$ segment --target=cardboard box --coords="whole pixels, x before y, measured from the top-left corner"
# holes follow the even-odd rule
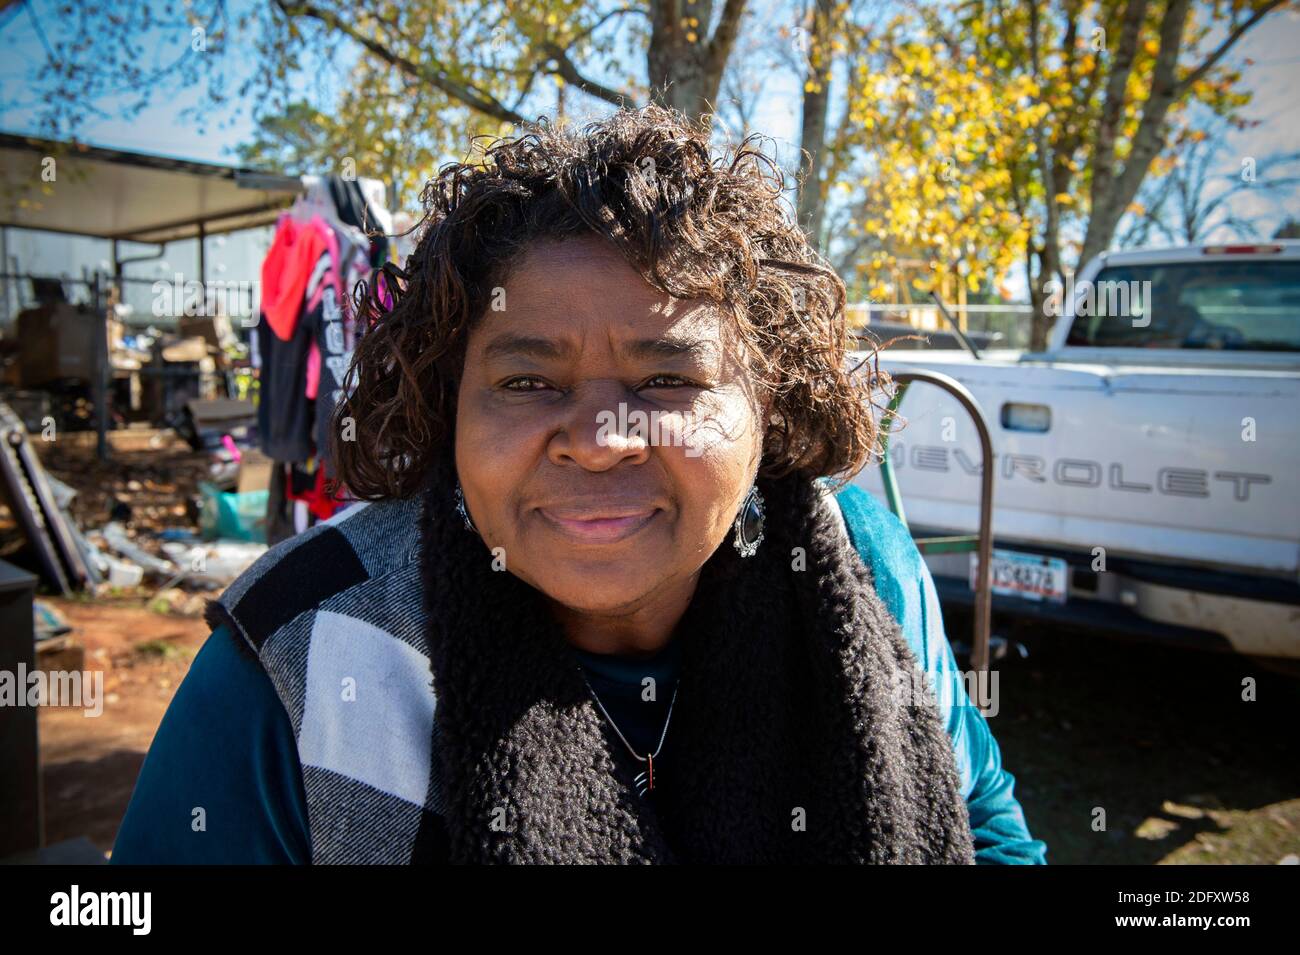
[[[17,318],[20,348],[19,363],[22,386],[28,388],[37,387],[61,379],[93,380],[95,372],[95,335],[102,334],[96,314],[65,303],[61,303],[24,310]]]
[[[253,491],[268,491],[270,486],[271,470],[274,465],[272,459],[256,449],[241,449],[241,457],[236,491],[241,494]]]

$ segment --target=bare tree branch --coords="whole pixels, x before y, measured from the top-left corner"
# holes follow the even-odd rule
[[[1206,60],[1188,74],[1178,85],[1175,93],[1182,94],[1207,73],[1222,59],[1244,34],[1263,18],[1270,11],[1283,4],[1287,0],[1270,0],[1231,30],[1220,45],[1208,56]]]
[[[1198,67],[1180,81],[1177,77],[1178,58],[1190,8],[1190,0],[1170,0],[1161,24],[1159,46],[1149,94],[1123,170],[1116,176],[1113,169],[1094,168],[1092,209],[1081,257],[1085,262],[1108,247],[1121,217],[1135,197],[1153,160],[1164,147],[1164,125],[1170,107],[1186,93],[1194,79],[1205,75],[1247,31],[1268,12],[1280,5],[1283,0],[1270,0],[1230,31],[1222,44]]]
[[[613,89],[583,76],[569,57],[567,51],[554,42],[546,41],[541,48],[545,55],[555,62],[556,66],[546,71],[561,77],[565,82],[573,85],[587,93],[617,106],[623,106],[635,101],[633,97],[622,91]]]
[[[431,68],[418,64],[396,53],[377,41],[362,34],[332,11],[322,9],[310,3],[290,3],[285,0],[276,0],[277,5],[287,18],[304,17],[316,20],[344,34],[390,65],[424,81],[456,100],[484,114],[503,121],[518,124],[526,122],[525,117],[505,105],[494,97],[452,79],[446,70],[437,64]]]
[[[708,46],[708,56],[713,69],[720,71],[725,67],[739,31],[741,21],[747,4],[747,0],[727,0],[720,21]]]

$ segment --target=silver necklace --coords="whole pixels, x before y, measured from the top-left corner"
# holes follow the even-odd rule
[[[583,678],[597,705],[631,755],[639,761],[647,764],[646,769],[636,776],[635,781],[638,788],[638,796],[654,789],[654,762],[662,748],[671,719],[680,682],[675,683],[673,695],[658,745],[653,753],[642,756],[633,748],[603,704],[580,667]]]

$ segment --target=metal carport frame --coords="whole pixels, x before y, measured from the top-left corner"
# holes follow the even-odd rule
[[[239,167],[204,163],[0,132],[0,230],[15,228],[103,239],[112,242],[113,282],[123,281],[118,245],[122,241],[160,244],[193,238],[199,241],[199,282],[206,288],[205,237],[271,224],[304,188],[301,178]],[[94,393],[97,423],[97,453],[102,461],[109,455],[106,441],[108,378],[107,310],[102,299],[105,283],[97,276],[91,286],[92,301],[100,316],[97,330]],[[17,280],[41,276],[0,272],[0,279]]]

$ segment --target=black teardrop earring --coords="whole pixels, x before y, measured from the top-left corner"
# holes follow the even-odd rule
[[[733,545],[741,557],[747,558],[755,554],[764,537],[765,514],[763,498],[755,483],[751,488],[734,522],[734,532]]]
[[[477,533],[477,529],[468,513],[465,500],[461,486],[458,480],[454,493],[455,509],[460,516],[466,529],[471,532]]]

